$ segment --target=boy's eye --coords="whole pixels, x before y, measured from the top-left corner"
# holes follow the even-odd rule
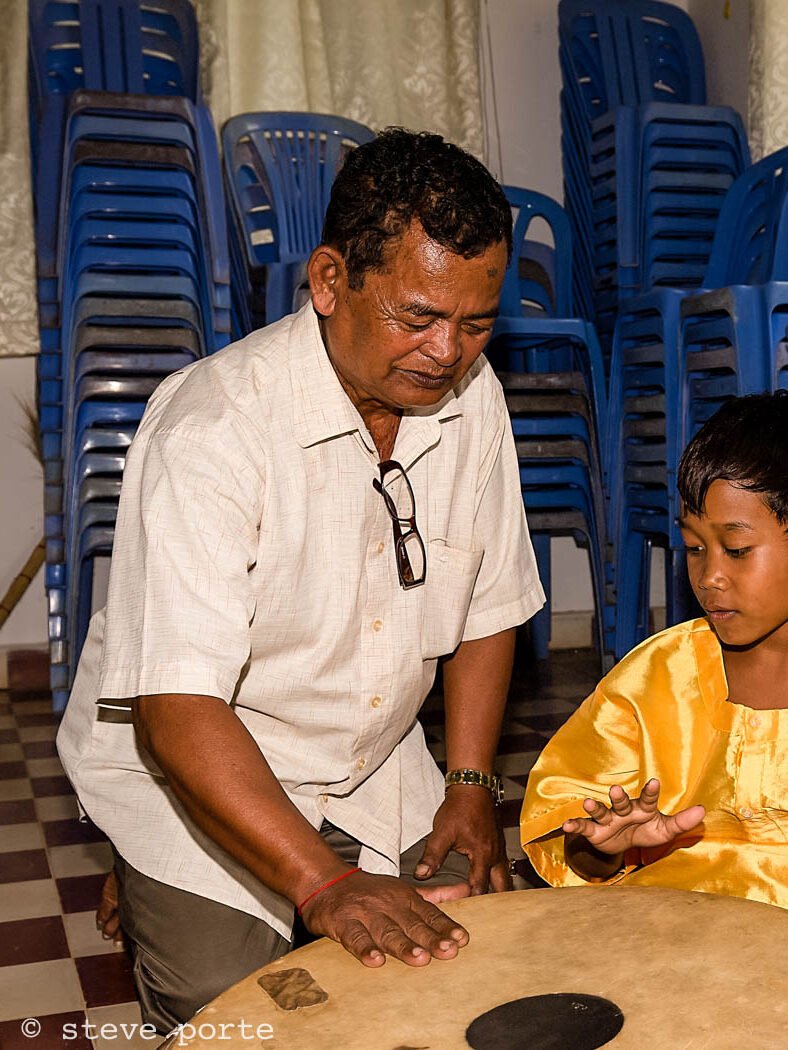
[[[702,552],[702,547],[696,545],[692,545],[685,543],[684,547],[686,555],[696,555]]]
[[[743,557],[750,552],[751,548],[747,547],[737,548],[733,548],[725,547],[725,554],[734,559],[742,558]]]

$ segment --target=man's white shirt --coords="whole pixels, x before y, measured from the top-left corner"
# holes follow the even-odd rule
[[[340,385],[324,347],[310,303],[301,311],[166,379],[155,392],[127,456],[106,609],[94,615],[58,740],[61,758],[86,812],[110,837],[128,863],[150,877],[260,917],[287,938],[293,909],[193,825],[153,761],[137,744],[127,711],[133,697],[161,693],[212,695],[229,703],[250,732],[288,796],[316,829],[326,819],[363,843],[360,862],[366,871],[397,875],[399,854],[430,831],[444,788],[416,715],[434,680],[437,659],[465,640],[485,637],[526,621],[544,602],[525,520],[515,450],[502,390],[488,363],[481,357],[456,389],[433,408],[405,411],[392,456],[404,466],[414,491],[417,526],[427,549],[426,584],[406,591],[398,582],[391,520],[374,482],[379,456],[360,416]]]

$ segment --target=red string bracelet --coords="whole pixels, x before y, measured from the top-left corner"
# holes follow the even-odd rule
[[[311,893],[298,905],[297,912],[300,917],[302,910],[306,904],[323,891],[344,879],[362,870],[360,867],[354,867],[317,888]]]

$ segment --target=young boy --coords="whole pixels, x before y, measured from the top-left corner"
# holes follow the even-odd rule
[[[530,775],[521,817],[521,843],[539,875],[558,886],[598,882],[654,885],[735,895],[788,907],[788,391],[772,395],[754,395],[726,403],[690,442],[680,461],[678,480],[690,583],[706,616],[670,628],[642,643],[617,664],[547,745]]]

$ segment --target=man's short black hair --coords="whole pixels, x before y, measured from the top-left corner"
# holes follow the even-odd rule
[[[414,220],[418,220],[430,238],[451,251],[466,258],[476,257],[493,245],[504,241],[510,254],[512,243],[512,213],[503,191],[488,170],[470,154],[434,133],[415,133],[397,127],[388,128],[370,142],[350,151],[335,181],[324,222],[322,242],[339,250],[344,257],[350,288],[360,291],[367,271],[383,268],[386,243],[403,234]]]
[[[788,524],[788,391],[781,390],[775,393],[749,395],[726,402],[702,427],[686,448],[681,458],[678,471],[678,491],[688,513],[701,516],[708,488],[715,480],[723,480],[759,494],[768,508],[782,524]]]

